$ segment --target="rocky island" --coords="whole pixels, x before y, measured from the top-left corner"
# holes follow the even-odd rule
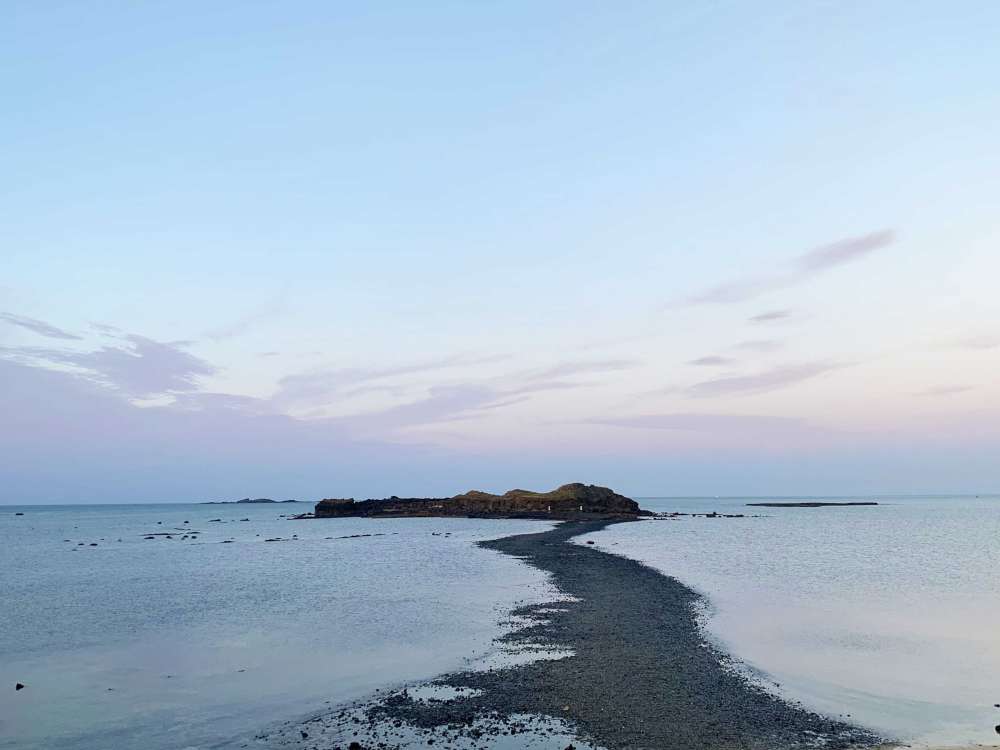
[[[604,487],[572,482],[549,492],[536,492],[519,489],[512,490],[500,495],[474,490],[448,498],[405,498],[395,497],[357,501],[353,499],[324,499],[315,504],[315,518],[362,517],[436,517],[441,516],[578,520],[603,519],[634,519],[647,513],[633,500]]]

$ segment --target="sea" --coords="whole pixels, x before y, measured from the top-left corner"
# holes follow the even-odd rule
[[[546,601],[557,595],[544,574],[515,559],[476,546],[475,541],[550,528],[542,521],[423,518],[293,520],[308,504],[288,504],[0,506],[0,748],[26,750],[133,748],[164,750],[220,747],[272,724],[498,657],[494,639],[510,624],[504,614],[519,604]],[[733,655],[734,665],[776,693],[818,711],[857,722],[919,746],[996,745],[1000,698],[1000,495],[857,498],[643,498],[639,504],[654,511],[741,516],[732,518],[691,515],[614,526],[576,540],[646,563],[705,595],[699,614],[706,637]],[[747,507],[748,502],[812,500],[877,500],[876,506],[789,508]]]

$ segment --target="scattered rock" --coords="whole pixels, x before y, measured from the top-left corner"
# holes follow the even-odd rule
[[[300,732],[302,739],[307,739],[309,736],[308,732],[304,731],[305,730],[300,730]]]

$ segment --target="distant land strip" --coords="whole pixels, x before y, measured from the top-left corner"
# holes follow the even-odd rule
[[[768,502],[746,503],[746,506],[759,507],[798,507],[805,508],[828,507],[859,506],[876,506],[880,503],[873,501],[826,502],[812,501],[806,501],[802,502]]]

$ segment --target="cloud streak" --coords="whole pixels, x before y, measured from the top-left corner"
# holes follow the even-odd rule
[[[926,397],[945,397],[974,390],[974,386],[964,385],[942,385],[927,389],[916,394],[916,395]]]
[[[689,361],[688,364],[696,366],[706,366],[710,367],[715,366],[725,366],[735,364],[737,360],[727,357],[715,355],[708,355]]]
[[[755,324],[765,324],[787,320],[793,313],[789,310],[771,310],[749,317],[748,321]]]
[[[736,344],[733,348],[738,350],[765,353],[777,351],[784,347],[784,342],[773,339],[758,339],[744,341]]]
[[[8,312],[0,312],[0,321],[28,330],[36,334],[49,338],[63,340],[82,340],[82,337],[51,325],[43,321],[13,314]]]
[[[707,398],[750,395],[774,391],[793,386],[840,368],[840,364],[816,362],[778,367],[750,375],[724,377],[703,381],[690,386],[684,390],[688,396],[698,398]]]
[[[131,398],[149,398],[171,393],[181,393],[196,390],[199,377],[215,374],[216,368],[205,361],[183,350],[178,344],[159,342],[138,335],[126,335],[118,346],[106,346],[94,351],[85,352],[37,347],[17,347],[0,349],[0,358],[25,363],[32,363],[43,368],[68,367],[79,371],[78,375]]]
[[[589,423],[639,429],[710,432],[719,431],[747,431],[800,429],[808,425],[802,420],[793,418],[757,415],[734,415],[695,413],[671,413],[667,414],[650,414],[603,419],[589,420]]]
[[[404,376],[439,371],[456,367],[478,365],[507,359],[507,355],[497,355],[482,357],[456,355],[433,360],[380,368],[340,368],[329,370],[319,370],[285,376],[278,381],[278,388],[271,400],[284,408],[320,407],[354,394],[381,389],[390,381]]]
[[[688,305],[721,304],[733,304],[753,300],[767,293],[807,282],[816,276],[842,265],[855,261],[891,244],[895,238],[894,231],[886,229],[864,235],[846,239],[813,249],[794,258],[783,268],[758,276],[749,276],[724,283],[692,296],[684,302]]]
[[[530,379],[544,379],[568,377],[583,374],[593,374],[619,371],[633,368],[642,363],[635,360],[615,359],[613,360],[566,362],[543,369],[532,374]]]

